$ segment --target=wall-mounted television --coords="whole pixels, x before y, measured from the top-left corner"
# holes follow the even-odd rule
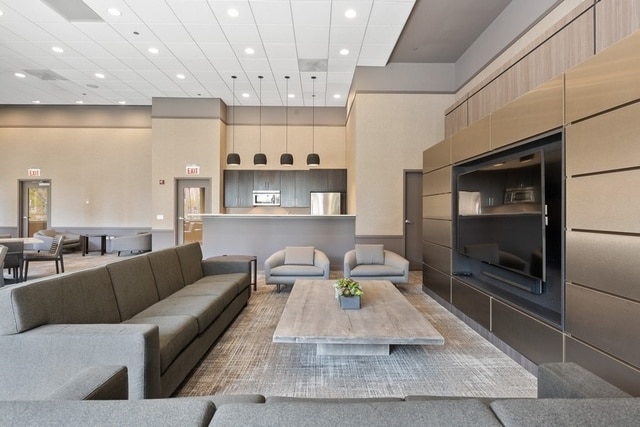
[[[478,275],[537,294],[543,293],[550,259],[548,240],[553,239],[552,245],[560,245],[555,241],[560,238],[561,230],[549,234],[549,221],[556,228],[561,221],[561,212],[554,203],[550,213],[548,200],[549,192],[555,199],[556,187],[561,185],[561,134],[555,134],[532,143],[499,153],[492,154],[458,165],[453,169],[457,199],[455,251],[468,260],[465,270],[456,272],[463,275]],[[553,254],[552,264],[558,258]]]

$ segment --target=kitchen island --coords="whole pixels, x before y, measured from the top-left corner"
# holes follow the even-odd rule
[[[258,269],[263,271],[266,258],[275,252],[289,246],[312,246],[324,252],[329,257],[332,270],[342,270],[344,255],[347,251],[353,249],[355,244],[355,215],[297,215],[293,214],[271,215],[241,214],[202,214],[189,217],[203,221],[203,239],[202,248],[204,257],[241,254],[258,256]]]

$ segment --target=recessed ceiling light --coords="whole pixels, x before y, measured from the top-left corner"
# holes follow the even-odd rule
[[[183,74],[179,74],[181,73],[177,74],[176,75],[177,78],[182,80],[186,78],[187,77]]]
[[[53,49],[52,50],[57,53],[63,53],[64,51],[61,47],[55,46],[51,48]]]
[[[347,55],[349,54],[349,50],[345,48],[346,49],[341,49],[340,52],[341,55]]]
[[[114,8],[109,8],[107,12],[113,16],[121,16],[121,12],[118,9]]]
[[[77,104],[82,104],[85,102],[81,100],[78,100],[74,102]]]
[[[0,16],[3,16],[4,14],[4,13],[1,9],[0,11]]]
[[[249,55],[253,55],[255,52],[255,50],[253,48],[249,47],[245,49],[245,53]]]
[[[126,101],[119,101],[118,104],[123,105],[127,104],[126,103]]]
[[[333,97],[335,99],[340,99],[341,97],[341,95],[339,94],[334,94]]]
[[[158,54],[159,52],[159,50],[158,49],[154,47],[151,47],[147,50],[151,53],[154,54]]]
[[[288,98],[295,98],[295,94],[291,93],[289,95],[288,93]]]
[[[105,78],[105,74],[101,73],[95,73],[95,77],[100,79],[104,79]]]
[[[345,11],[345,17],[350,18],[350,19],[355,18],[357,14],[355,10],[353,9],[349,9]]]
[[[25,78],[26,76],[26,75],[22,73],[16,72],[14,75],[19,78]]]
[[[231,8],[227,10],[227,14],[232,17],[236,17],[239,16],[239,12],[238,10],[234,8]]]
[[[41,101],[39,100],[33,100],[32,103],[35,104],[40,104]]]
[[[248,98],[250,97],[249,93],[242,93],[242,97],[244,98]]]

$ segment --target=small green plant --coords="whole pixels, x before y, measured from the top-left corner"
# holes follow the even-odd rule
[[[338,279],[334,285],[335,291],[335,297],[337,300],[341,296],[347,297],[358,296],[362,296],[364,292],[361,288],[359,283],[349,278],[342,278]]]

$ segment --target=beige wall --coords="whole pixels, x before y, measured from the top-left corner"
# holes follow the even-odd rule
[[[27,168],[41,168],[41,179],[51,180],[51,226],[59,228],[82,227],[130,227],[137,228],[149,226],[151,196],[148,190],[151,173],[151,165],[147,158],[151,147],[150,108],[91,108],[80,110],[74,108],[56,107],[28,109],[5,107],[0,112],[0,146],[3,152],[0,163],[0,227],[14,228],[18,226],[18,181],[28,179]]]
[[[353,123],[353,134],[349,144],[350,187],[354,185],[357,189],[355,196],[356,236],[401,236],[404,232],[404,170],[422,170],[422,151],[441,140],[444,136],[443,110],[453,101],[453,95],[413,94],[357,94],[348,120]]]

